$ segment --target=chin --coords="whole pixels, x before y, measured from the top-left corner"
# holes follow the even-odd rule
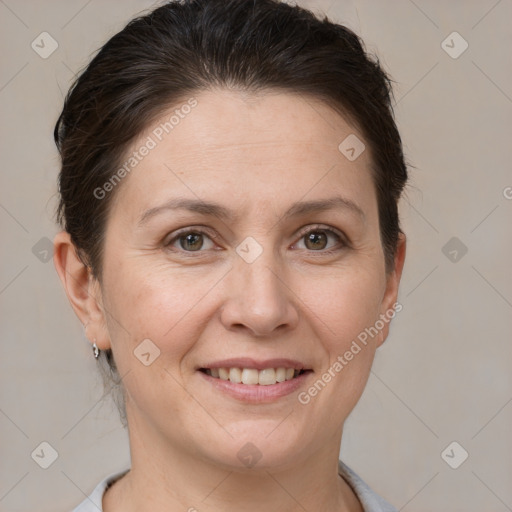
[[[287,421],[278,421],[265,419],[260,421],[256,420],[246,420],[237,424],[234,430],[233,425],[228,424],[224,427],[233,437],[224,434],[220,440],[209,443],[207,457],[216,465],[222,466],[231,471],[249,471],[283,469],[294,464],[299,452],[298,447],[304,448],[303,435],[301,437],[295,429],[290,431],[291,422],[286,426]]]

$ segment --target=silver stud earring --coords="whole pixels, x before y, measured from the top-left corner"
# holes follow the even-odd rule
[[[100,352],[99,348],[97,347],[96,342],[94,342],[92,348],[93,346],[93,352],[95,359],[98,359]]]

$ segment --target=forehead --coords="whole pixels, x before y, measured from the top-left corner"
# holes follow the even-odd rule
[[[363,144],[363,136],[339,114],[323,102],[310,96],[275,90],[253,93],[221,89],[197,92],[174,106],[148,127],[128,151],[127,158],[144,145],[152,146],[123,181],[115,202],[129,203],[133,210],[141,211],[177,196],[199,199],[227,199],[234,204],[236,197],[240,202],[253,201],[262,205],[293,202],[303,197],[311,200],[340,191],[345,196],[361,196],[359,202],[370,202],[374,197],[371,176],[369,151],[365,150],[355,159],[349,160],[343,153],[345,140],[358,140]]]
[[[338,113],[324,102],[311,96],[290,91],[271,89],[255,92],[220,89],[212,89],[199,92],[193,96],[197,105],[180,120],[178,125],[167,135],[180,137],[181,146],[185,149],[190,146],[215,149],[221,146],[234,148],[238,145],[253,146],[260,144],[282,146],[307,143],[315,144],[321,151],[338,148],[337,140],[351,134],[362,135]],[[170,118],[167,111],[147,132],[152,132]],[[186,99],[182,103],[172,108],[170,114],[185,107]]]

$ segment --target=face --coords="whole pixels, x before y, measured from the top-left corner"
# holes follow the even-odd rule
[[[166,133],[161,126],[173,113],[165,113],[133,146],[132,150],[154,145],[118,186],[106,230],[102,287],[100,295],[106,322],[97,343],[102,348],[112,347],[126,392],[130,433],[157,439],[162,450],[175,449],[228,468],[244,466],[239,450],[250,441],[246,451],[262,454],[260,467],[284,467],[315,454],[326,442],[339,440],[343,423],[363,392],[377,346],[386,338],[388,321],[382,320],[395,303],[399,272],[386,273],[379,229],[377,198],[370,171],[369,147],[352,162],[337,148],[348,135],[364,137],[324,103],[289,93],[272,92],[258,95],[219,90],[195,94],[197,104]],[[379,334],[361,335],[377,323]]]

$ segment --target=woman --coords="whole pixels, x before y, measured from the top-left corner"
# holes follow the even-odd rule
[[[397,295],[405,254],[405,238],[399,227],[397,203],[407,178],[400,136],[392,117],[390,80],[375,60],[366,54],[358,37],[347,28],[315,17],[309,11],[272,0],[190,0],[168,3],[133,21],[106,43],[71,88],[54,132],[62,160],[58,219],[64,229],[55,237],[55,265],[68,297],[85,330],[98,362],[106,365],[117,388],[121,417],[128,426],[132,467],[101,481],[92,494],[75,511],[186,511],[388,511],[396,510],[368,488],[359,476],[338,459],[344,422],[364,391],[376,350],[388,336],[389,324],[398,308]]]

